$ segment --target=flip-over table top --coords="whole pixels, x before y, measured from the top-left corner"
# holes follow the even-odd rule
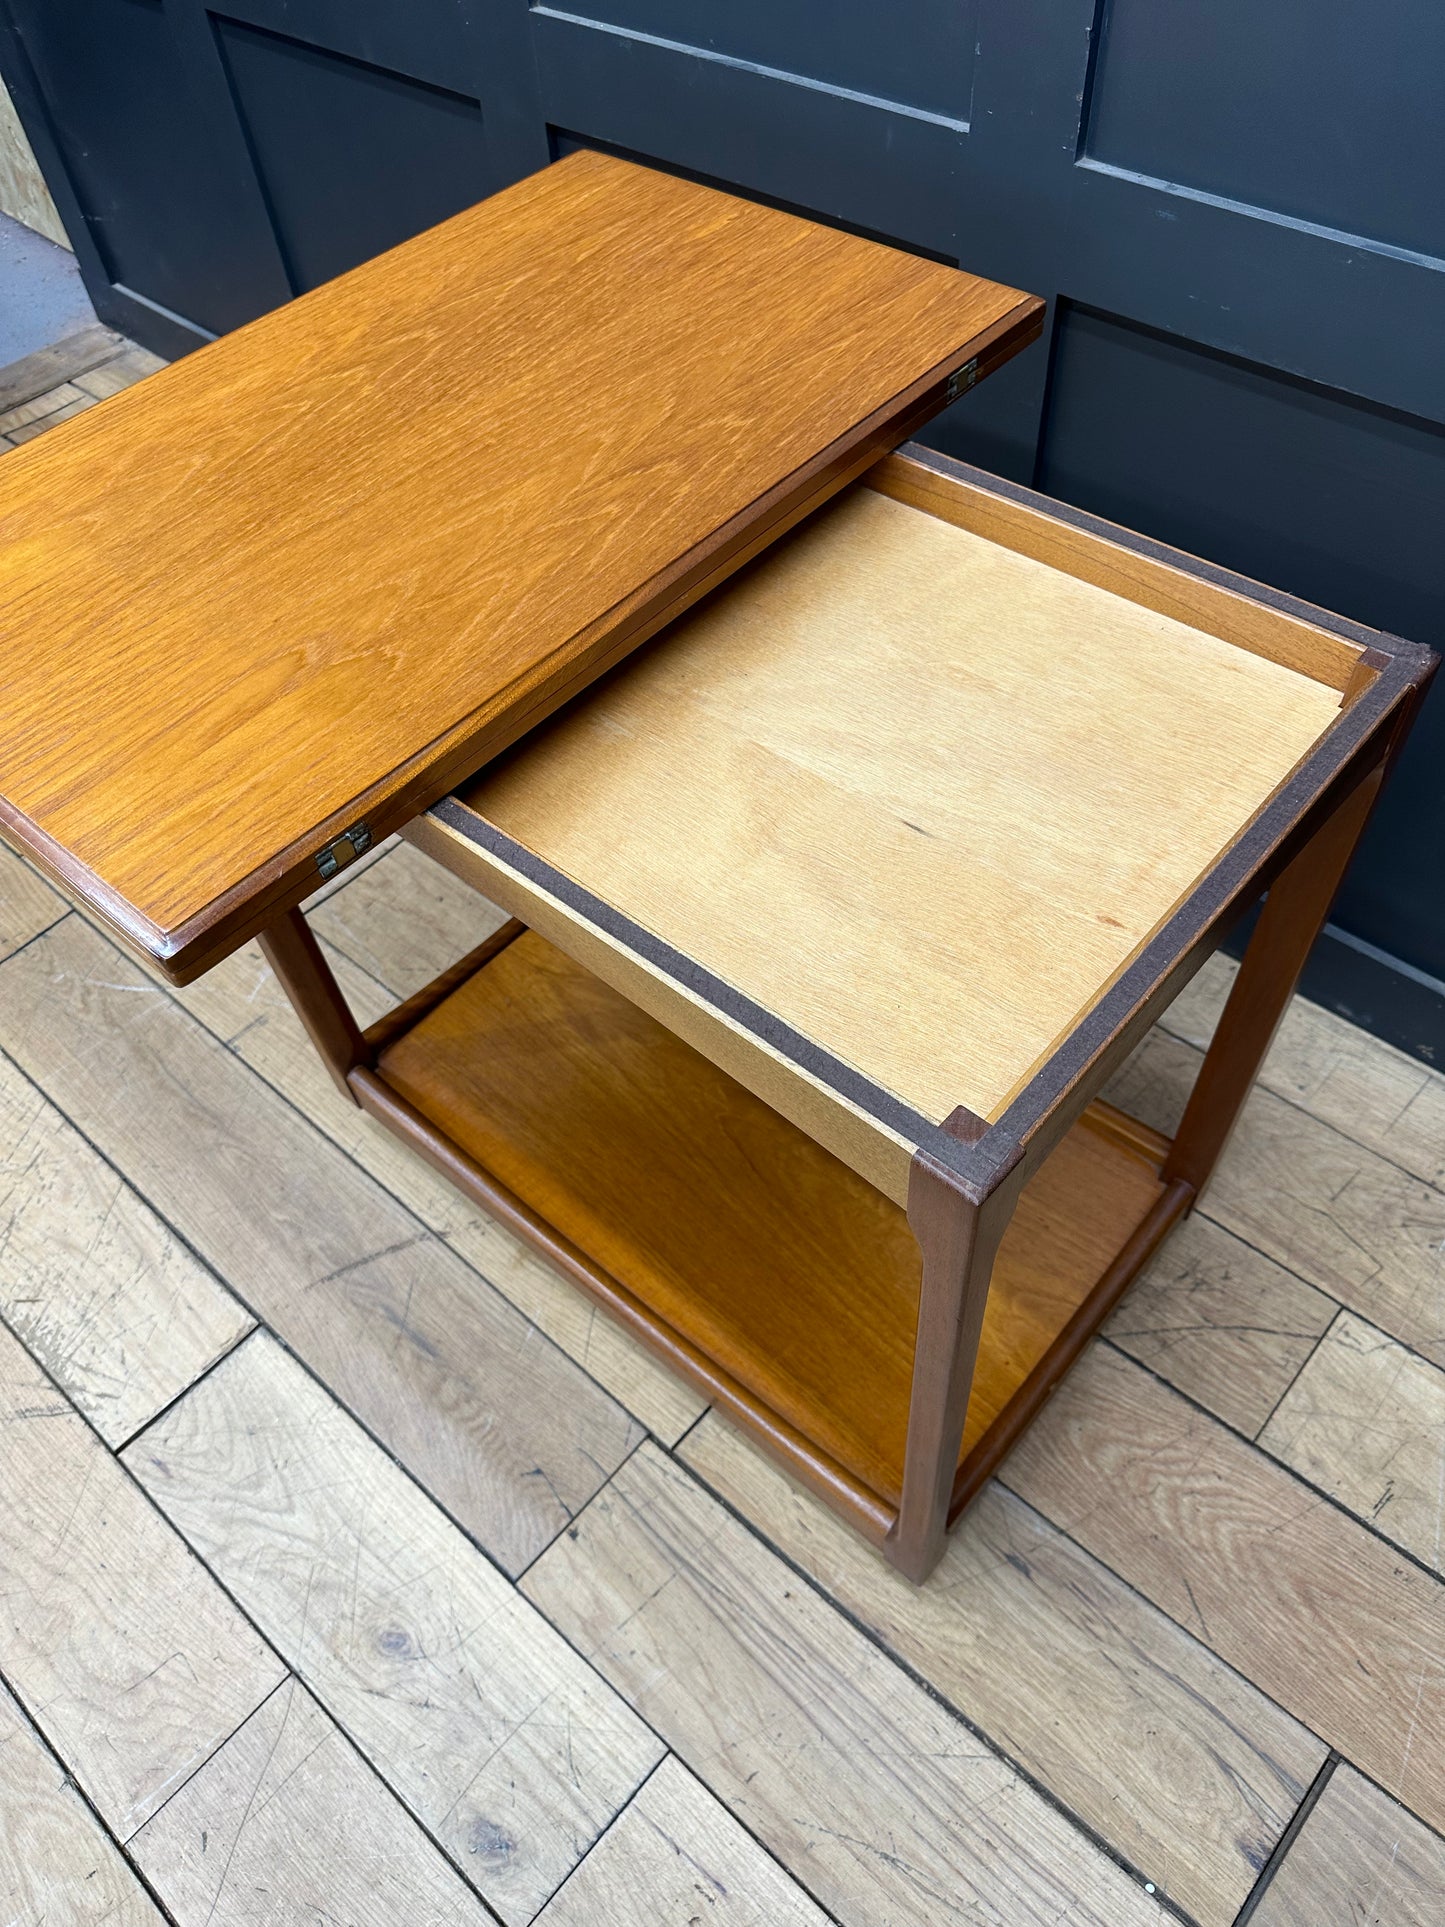
[[[0,628],[4,651],[0,818],[2,832],[178,982],[217,960],[372,840],[393,830],[906,435],[971,380],[1038,333],[1041,303],[947,267],[595,152],[580,152],[213,345],[8,457],[0,468]]]

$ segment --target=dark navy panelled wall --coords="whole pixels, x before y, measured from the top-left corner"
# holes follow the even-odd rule
[[[929,439],[970,459],[1376,625],[1441,645],[1445,615],[1445,7],[1426,0],[994,0],[573,0],[569,7],[490,0],[0,0],[0,64],[50,180],[101,316],[168,354],[234,326],[583,143],[599,143],[925,251],[1051,298],[1046,339],[940,419]],[[1430,981],[1445,977],[1445,692],[1437,691],[1348,882],[1311,979],[1317,992],[1415,1050],[1445,1052],[1445,1010]]]

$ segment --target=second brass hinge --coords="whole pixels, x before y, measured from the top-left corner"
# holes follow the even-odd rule
[[[949,377],[946,392],[946,403],[951,404],[975,385],[978,371],[977,359],[974,358],[965,363]]]
[[[334,839],[315,856],[316,866],[323,880],[328,880],[340,870],[351,863],[371,846],[372,838],[368,825],[362,821]]]

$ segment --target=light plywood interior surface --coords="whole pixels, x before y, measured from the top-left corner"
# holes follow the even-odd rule
[[[1087,1011],[1339,714],[1338,689],[863,486],[810,522],[728,589],[462,793],[465,803],[549,864],[937,1123],[959,1106],[996,1117],[1063,1033]]]

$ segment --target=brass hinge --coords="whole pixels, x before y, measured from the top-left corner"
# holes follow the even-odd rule
[[[363,821],[337,837],[315,856],[316,866],[323,880],[327,880],[352,862],[370,847],[372,839],[368,825]]]
[[[946,392],[946,404],[951,404],[975,385],[978,371],[977,359],[974,358],[965,363],[949,377]]]

